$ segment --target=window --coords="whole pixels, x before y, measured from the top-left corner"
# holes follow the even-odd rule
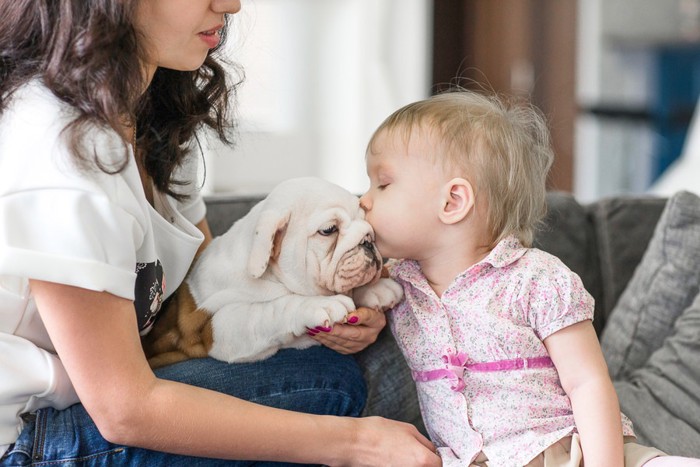
[[[206,153],[207,171],[205,191],[209,193],[265,193],[282,180],[298,176],[320,176],[360,194],[367,186],[364,161],[365,146],[374,128],[393,110],[411,101],[427,97],[429,88],[431,2],[414,0],[243,0],[243,10],[236,15],[227,48],[232,60],[242,65],[247,79],[239,91],[239,106],[237,112],[239,131],[237,146],[232,149],[210,140]]]

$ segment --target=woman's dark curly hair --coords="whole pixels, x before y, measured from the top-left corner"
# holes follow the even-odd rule
[[[93,162],[104,172],[117,173],[124,169],[128,161],[127,140],[124,128],[125,122],[137,122],[137,146],[145,158],[145,167],[159,191],[180,197],[172,188],[182,183],[172,178],[174,171],[188,154],[187,142],[196,137],[196,130],[209,126],[225,143],[231,143],[232,122],[229,118],[229,106],[243,77],[233,84],[227,83],[226,71],[215,57],[223,42],[208,55],[203,65],[196,71],[180,71],[158,68],[146,93],[141,93],[145,86],[140,58],[145,56],[142,44],[133,25],[137,0],[0,0],[0,114],[4,111],[13,92],[29,80],[38,77],[60,99],[77,109],[79,115],[67,128],[70,145],[78,162],[82,164]],[[125,140],[124,161],[118,167],[105,167],[95,154],[85,154],[80,144],[85,128],[93,124],[111,128]]]

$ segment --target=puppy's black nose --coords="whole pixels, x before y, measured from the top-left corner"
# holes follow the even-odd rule
[[[372,264],[374,264],[378,262],[377,260],[377,256],[376,251],[372,242],[368,240],[364,240],[360,245],[363,249],[366,256],[366,257],[370,259]]]

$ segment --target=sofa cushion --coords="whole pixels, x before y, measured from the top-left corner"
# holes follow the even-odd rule
[[[218,236],[226,232],[235,221],[246,215],[253,206],[263,199],[263,196],[217,195],[205,197],[205,201],[207,206],[207,220],[213,236]]]
[[[673,331],[660,348],[652,354],[645,365],[630,373],[628,380],[615,382],[622,411],[630,417],[635,425],[635,431],[641,443],[656,447],[670,454],[694,457],[700,457],[700,294],[698,294],[691,306],[684,310],[675,323]]]
[[[425,430],[420,411],[415,385],[409,368],[388,327],[382,330],[375,343],[357,354],[355,356],[363,371],[368,390],[367,404],[361,416],[380,416],[413,424],[425,434]]]
[[[599,258],[600,268],[598,275],[601,282],[602,294],[593,297],[597,299],[596,318],[600,324],[604,324],[631,278],[635,269],[643,257],[666,202],[666,198],[640,197],[614,197],[600,200],[587,206],[588,211],[595,234],[595,241]]]
[[[691,303],[697,294],[700,284],[700,209],[700,198],[688,192],[680,192],[669,199],[655,229],[651,240],[641,261],[611,314],[602,335],[601,344],[613,380],[626,380],[632,371],[643,366],[654,351],[661,347],[665,339],[672,334],[677,318]]]

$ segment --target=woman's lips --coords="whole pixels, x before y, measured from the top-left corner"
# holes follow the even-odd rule
[[[215,48],[219,43],[221,38],[219,31],[221,30],[221,26],[209,30],[201,32],[198,35],[207,45],[210,48]]]

